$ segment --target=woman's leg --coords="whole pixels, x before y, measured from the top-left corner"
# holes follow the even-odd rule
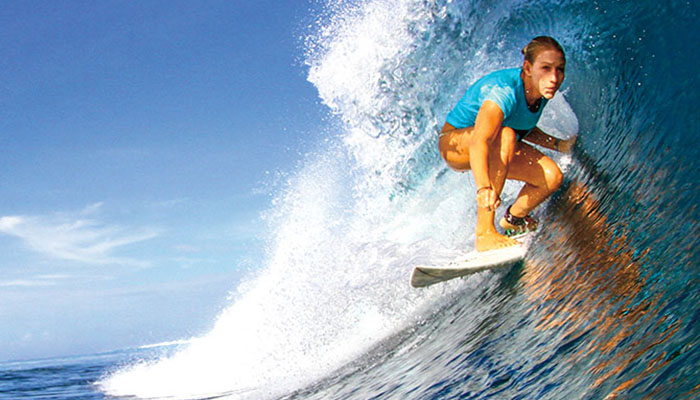
[[[511,128],[502,128],[489,147],[489,175],[492,186],[497,195],[500,196],[505,180],[508,176],[509,166],[514,156],[516,146],[515,133]],[[471,140],[472,127],[468,128],[448,130],[443,129],[439,143],[440,153],[450,168],[462,172],[469,170],[469,147]],[[494,224],[495,211],[477,207],[476,247],[477,251],[482,251],[511,246],[518,243],[514,240],[502,235],[497,231]]]
[[[511,207],[510,211],[513,216],[518,217],[524,217],[545,200],[559,188],[563,180],[563,176],[557,164],[551,159],[530,145],[526,143],[521,142],[513,156],[508,173],[507,178],[525,182],[516,200]]]
[[[454,170],[460,172],[464,172],[470,169],[469,158],[469,148],[473,127],[457,129],[446,123],[439,137],[439,151],[448,166]]]

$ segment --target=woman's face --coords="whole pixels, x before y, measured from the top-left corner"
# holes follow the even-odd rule
[[[536,57],[533,64],[526,60],[524,66],[525,75],[531,79],[532,87],[540,92],[538,94],[548,100],[552,98],[563,82],[565,73],[565,60],[562,53],[553,49],[542,50]]]

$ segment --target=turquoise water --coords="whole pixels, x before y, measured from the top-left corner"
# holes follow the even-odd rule
[[[310,79],[329,108],[334,127],[280,192],[266,218],[277,227],[269,239],[265,265],[241,287],[209,333],[165,354],[134,352],[1,365],[0,398],[123,398],[346,399],[612,399],[616,398],[687,399],[698,397],[699,279],[698,220],[699,176],[698,93],[697,2],[523,2],[371,1],[335,3],[319,11],[305,43]],[[532,245],[527,261],[506,271],[488,272],[422,290],[411,289],[408,282],[411,265],[453,255],[455,249],[471,249],[475,215],[472,178],[446,170],[436,151],[434,140],[447,112],[471,82],[490,70],[519,65],[519,49],[538,33],[556,36],[567,51],[567,77],[561,94],[549,105],[542,125],[562,137],[580,132],[573,155],[557,158],[567,177],[562,189],[538,212],[544,226]],[[519,187],[510,184],[503,198],[511,202]]]

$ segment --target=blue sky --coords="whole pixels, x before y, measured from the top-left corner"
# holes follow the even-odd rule
[[[268,208],[279,177],[292,172],[300,156],[322,137],[326,109],[319,103],[316,91],[306,80],[302,42],[310,21],[311,5],[303,1],[240,1],[19,1],[0,4],[0,149],[0,360],[21,359],[90,353],[181,338],[205,332],[227,301],[227,296],[246,272],[260,267],[266,228],[259,214]]]

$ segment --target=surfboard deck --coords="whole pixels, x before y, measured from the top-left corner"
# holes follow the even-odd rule
[[[474,251],[455,260],[441,265],[425,266],[417,266],[413,268],[410,282],[411,286],[418,288],[428,286],[456,278],[465,276],[489,269],[499,268],[511,266],[524,259],[527,252],[527,240],[531,233],[528,233],[513,237],[522,243],[521,244],[501,249],[484,252],[481,253]]]

